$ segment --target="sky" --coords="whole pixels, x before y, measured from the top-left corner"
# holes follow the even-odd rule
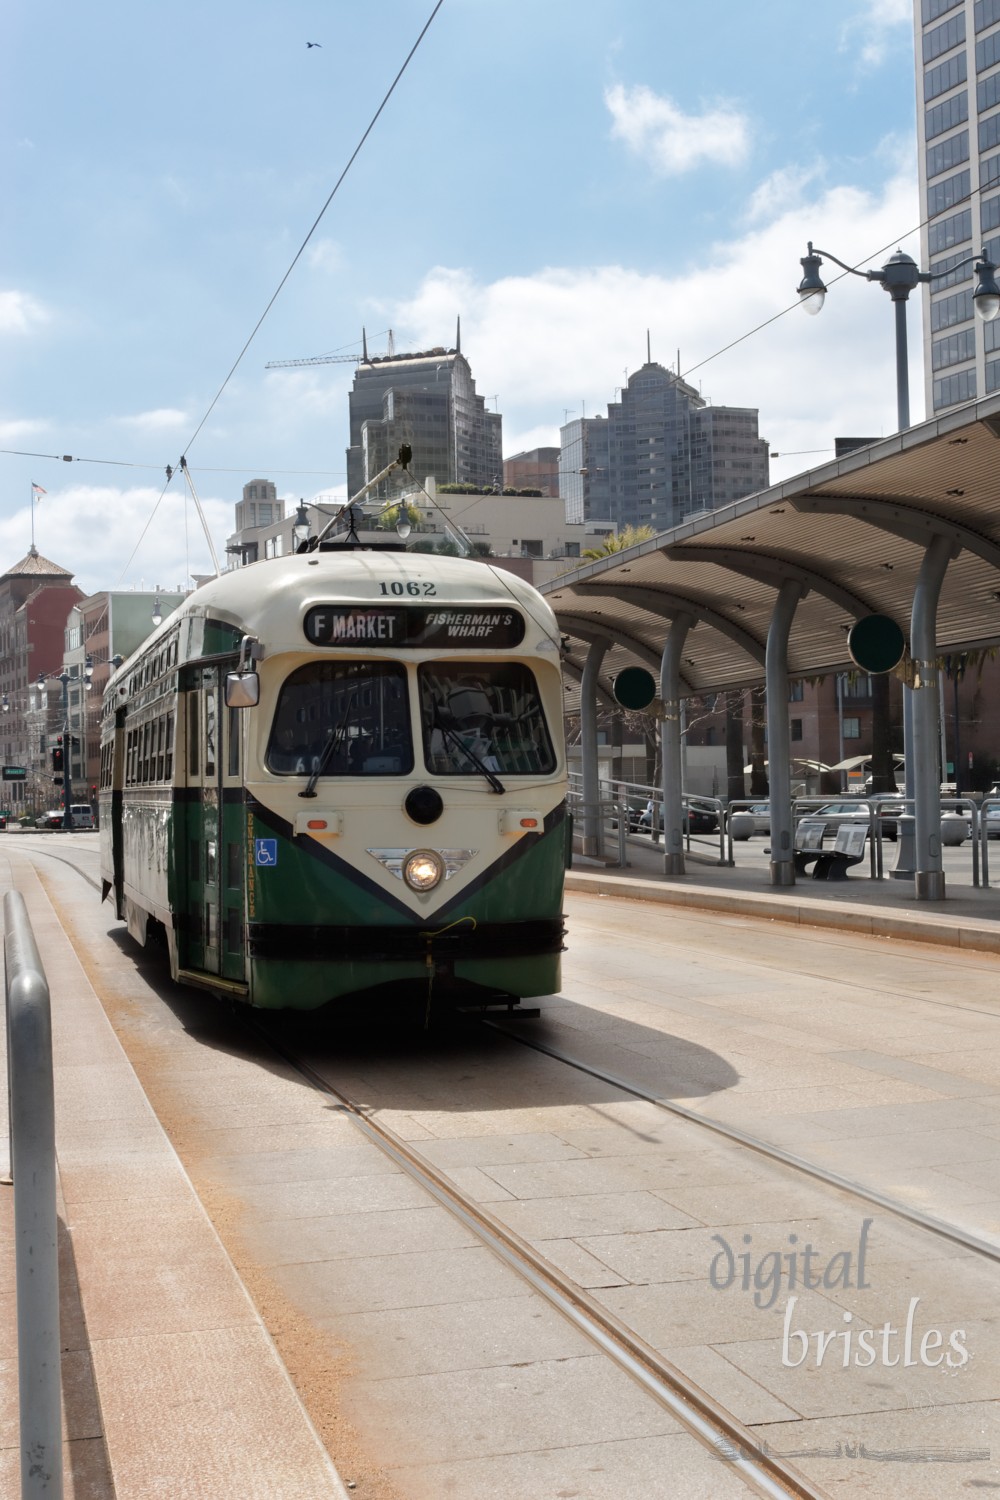
[[[717,0],[710,6],[667,0],[442,0],[215,0],[71,5],[62,0],[5,0],[0,85],[0,572],[35,546],[87,590],[184,586],[214,566],[190,491],[165,469],[185,459],[221,563],[244,483],[268,477],[289,502],[345,496],[349,390],[364,327],[371,353],[385,352],[390,329],[398,352],[453,345],[457,319],[478,392],[503,415],[504,456],[557,441],[566,418],[601,413],[650,352],[718,405],[757,407],[774,483],[832,459],[835,436],[888,436],[897,424],[892,304],[881,288],[848,276],[832,285],[821,315],[808,318],[794,303],[808,241],[859,267],[880,267],[898,247],[919,259],[912,0],[849,0],[820,14],[792,0]],[[911,417],[924,414],[919,301],[909,304]],[[331,354],[349,358],[313,367],[267,371],[267,362]],[[392,96],[351,160],[404,62]]]

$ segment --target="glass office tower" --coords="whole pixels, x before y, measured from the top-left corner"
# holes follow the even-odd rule
[[[926,413],[928,417],[1000,389],[1000,320],[985,324],[975,320],[972,299],[975,282],[972,260],[959,267],[958,263],[985,248],[988,258],[1000,263],[1000,0],[915,0],[918,152],[921,214],[926,221],[921,232],[921,269],[937,273],[932,283],[922,287]]]

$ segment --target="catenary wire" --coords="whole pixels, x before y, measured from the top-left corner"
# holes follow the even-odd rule
[[[243,358],[302,255],[386,106],[445,0],[436,0],[436,4],[379,105],[281,280],[250,333],[231,368],[187,444],[184,452],[193,445]]]
[[[297,264],[390,99],[445,0],[436,0],[436,4],[372,117],[318,214],[287,269],[243,345],[233,364],[184,448],[182,456],[186,458],[186,454],[200,434]],[[141,545],[158,510],[173,476],[168,470],[168,475],[145,526],[122,571],[121,578],[125,575]],[[181,466],[179,460],[173,471]]]
[[[798,301],[787,306],[746,333],[697,363],[689,367],[680,378],[685,378],[692,373],[745,341],[791,311],[801,306],[802,302]],[[895,236],[884,246],[859,260],[850,270],[841,271],[829,279],[828,287],[834,285],[848,275],[858,273],[860,268],[886,252],[893,245],[926,227],[931,222],[929,217],[901,236]],[[966,198],[957,200],[953,208],[971,200],[974,194],[970,193]]]
[[[269,463],[245,464],[235,467],[201,466],[201,473],[240,474],[266,472],[298,477],[323,477],[336,479],[345,477],[346,471],[325,469],[321,470],[297,470]],[[67,462],[100,465],[110,465],[154,470],[162,473],[164,466],[159,463],[149,463],[36,452],[24,450],[9,450],[0,448],[0,456],[23,456]]]

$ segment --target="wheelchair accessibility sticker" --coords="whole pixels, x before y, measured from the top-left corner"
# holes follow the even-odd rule
[[[277,866],[277,839],[260,838],[255,840],[255,862],[258,867],[269,866]]]

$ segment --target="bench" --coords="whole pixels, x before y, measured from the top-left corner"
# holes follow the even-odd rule
[[[807,873],[810,864],[822,856],[822,843],[826,825],[824,821],[803,819],[796,825],[794,841],[794,863],[796,871],[803,874]]]
[[[839,829],[833,849],[821,852],[817,859],[812,875],[812,879],[841,880],[846,879],[848,869],[864,860],[866,843],[869,830],[865,824],[845,825]]]

